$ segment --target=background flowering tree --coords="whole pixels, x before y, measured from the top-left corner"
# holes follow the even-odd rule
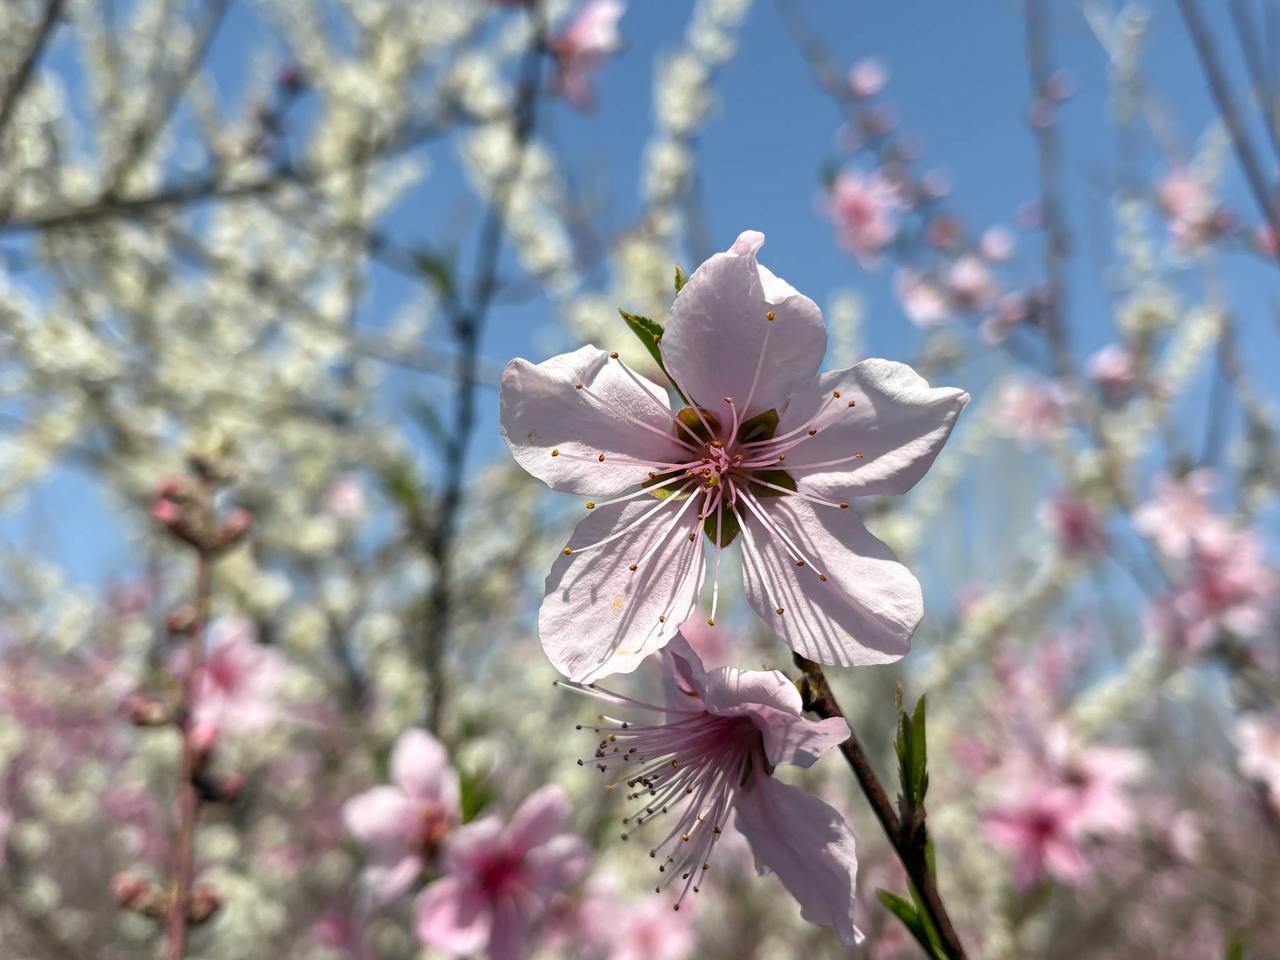
[[[921,823],[923,783],[897,776],[895,682],[928,696],[928,819],[940,896],[971,957],[1268,957],[1280,940],[1280,572],[1277,545],[1277,96],[1271,5],[1032,0],[921,11],[724,0],[671,4],[503,0],[14,0],[0,9],[0,957],[744,957],[924,955],[901,920],[907,877],[879,826]],[[592,343],[665,390],[664,370],[616,312],[668,322],[677,262],[692,271],[750,226],[768,233],[767,263],[824,310],[829,371],[888,356],[973,397],[936,465],[906,496],[859,498],[853,509],[923,583],[924,617],[909,655],[893,664],[813,674],[749,608],[740,551],[727,549],[684,634],[704,667],[802,681],[764,730],[839,727],[837,700],[883,801],[839,757],[778,767],[776,788],[859,838],[855,911],[782,895],[821,883],[788,865],[761,879],[754,866],[792,850],[759,810],[715,840],[714,866],[673,912],[684,879],[654,895],[654,862],[619,837],[634,808],[580,771],[601,706],[559,689],[536,636],[543,581],[581,513],[512,463],[500,436],[500,371],[516,355],[538,362]],[[627,679],[626,697],[659,705],[667,694],[657,661]],[[698,717],[734,764],[743,726],[713,710]],[[655,749],[680,741],[663,728],[632,735]]]

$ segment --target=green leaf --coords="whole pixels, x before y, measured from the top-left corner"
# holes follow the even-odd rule
[[[497,798],[497,792],[488,781],[470,774],[465,771],[459,771],[460,803],[461,821],[465,823],[473,821],[480,812]]]
[[[928,785],[926,722],[926,697],[922,694],[917,703],[912,720],[913,732],[913,760],[912,781],[915,792],[912,805],[917,808],[923,804]]]
[[[921,946],[929,957],[936,957],[935,949],[929,937],[925,923],[921,915],[910,901],[882,888],[876,888],[876,894],[881,903],[900,920],[913,937]]]
[[[422,505],[420,486],[414,470],[410,462],[406,460],[401,460],[392,464],[382,476],[384,489],[388,496],[411,513],[420,512]]]
[[[425,249],[415,249],[409,254],[417,270],[437,291],[445,299],[452,299],[456,291],[453,275],[453,265],[440,255]]]
[[[1244,960],[1246,943],[1243,934],[1236,933],[1226,944],[1223,960]]]
[[[746,420],[739,427],[736,439],[740,443],[744,443],[772,439],[776,432],[780,417],[776,409],[769,409]]]
[[[622,308],[618,308],[621,316],[631,331],[644,345],[653,359],[670,381],[671,378],[665,367],[659,345],[664,332],[663,325],[647,317],[632,314]],[[689,402],[677,385],[671,380],[673,387],[685,403]]]
[[[674,268],[674,289],[677,294],[681,291],[687,282],[688,278],[681,265],[677,263]]]

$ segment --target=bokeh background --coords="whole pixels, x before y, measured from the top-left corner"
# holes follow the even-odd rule
[[[574,801],[570,828],[594,847],[592,872],[531,919],[528,951],[549,957],[917,957],[921,952],[873,895],[906,884],[847,769],[833,756],[801,777],[856,825],[863,946],[844,950],[726,839],[716,880],[678,915],[654,898],[646,849],[616,839],[621,808],[575,760],[594,747],[572,729],[593,707],[554,688],[535,633],[542,579],[581,510],[512,464],[498,430],[498,375],[511,357],[541,360],[589,341],[660,377],[616,310],[666,317],[676,262],[690,270],[749,228],[767,234],[761,261],[825,308],[833,369],[870,355],[900,360],[975,397],[936,467],[909,497],[859,504],[869,524],[923,580],[928,611],[911,654],[896,666],[832,672],[833,683],[891,790],[895,684],[930,699],[931,826],[943,893],[973,957],[1267,958],[1280,950],[1280,758],[1276,405],[1280,384],[1277,211],[1280,8],[1269,1],[893,4],[728,0],[629,4],[612,38],[574,28],[591,3],[436,0],[9,0],[0,19],[0,958],[159,956],[166,938],[147,901],[167,889],[180,822],[181,740],[164,721],[186,670],[172,614],[207,597],[206,655],[226,668],[210,696],[209,789],[194,836],[196,884],[218,907],[190,933],[190,957],[435,957],[415,936],[413,893],[442,869],[428,858],[412,889],[387,903],[369,895],[370,853],[344,824],[344,803],[387,779],[390,749],[407,729],[430,728],[462,780],[462,817],[507,816],[538,786],[559,783]],[[174,477],[209,491],[219,522],[253,521],[198,591],[195,555],[155,508]],[[719,641],[735,663],[791,671],[788,653],[729,595]]]

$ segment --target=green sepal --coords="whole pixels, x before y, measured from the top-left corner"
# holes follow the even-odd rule
[[[919,810],[923,805],[928,785],[926,729],[926,699],[921,696],[912,715],[908,715],[899,699],[899,715],[898,734],[894,748],[899,761],[899,777],[903,799],[910,810]]]
[[[674,289],[677,294],[681,291],[687,282],[688,278],[686,273],[679,263],[676,263],[674,267]]]
[[[1224,954],[1224,960],[1244,960],[1246,944],[1243,934],[1237,933],[1226,943]]]
[[[662,324],[650,318],[633,314],[619,307],[618,312],[633,334],[639,339],[659,368],[671,383],[679,396],[688,404],[688,399],[674,382],[666,369],[660,348],[660,344],[664,331]]]
[[[677,427],[673,427],[675,436],[679,439],[689,443],[690,433],[701,442],[708,443],[718,440],[721,428],[719,419],[712,413],[704,408],[696,409],[691,406],[687,406],[676,412],[675,417],[687,430]]]
[[[782,491],[756,484],[755,481],[760,480],[778,487],[784,487],[790,491],[795,492],[797,488],[796,481],[784,470],[759,470],[751,472],[750,479],[752,483],[751,493],[759,497],[777,497],[785,495]]]
[[[772,439],[775,434],[780,418],[778,411],[771,408],[744,421],[739,427],[736,439],[738,443],[746,443]]]
[[[726,547],[736,538],[740,531],[740,523],[735,512],[728,508],[723,508],[717,512],[720,516],[720,547]],[[717,513],[713,513],[704,519],[704,532],[714,545],[716,541]]]
[[[690,493],[677,487],[666,486],[658,489],[651,490],[650,494],[661,500],[674,497],[679,500],[687,499]],[[667,473],[658,474],[641,482],[642,487],[647,488],[669,480],[673,477],[681,475],[684,471],[672,471]]]
[[[497,798],[497,791],[487,780],[473,776],[464,770],[459,772],[460,806],[461,819],[463,823],[472,822],[480,812]]]

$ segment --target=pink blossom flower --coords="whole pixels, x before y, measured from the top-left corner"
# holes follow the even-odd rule
[[[1077,801],[1070,791],[1051,786],[1032,785],[1019,791],[1005,803],[990,810],[983,816],[983,830],[993,843],[1013,854],[1015,883],[1022,889],[1028,889],[1047,877],[1069,884],[1080,883],[1090,870],[1076,825]]]
[[[884,62],[877,58],[865,58],[855,63],[848,72],[848,85],[851,92],[857,97],[866,98],[875,96],[883,90],[888,78],[888,72]]]
[[[347,801],[343,808],[343,820],[348,830],[366,850],[369,860],[361,878],[377,903],[388,903],[409,891],[460,816],[460,790],[458,775],[449,764],[446,749],[427,730],[409,729],[398,739],[391,754],[391,785],[378,786]]]
[[[626,4],[620,0],[589,0],[564,33],[550,43],[556,57],[556,70],[552,85],[570,103],[581,110],[594,109],[594,77],[606,59],[621,49],[621,38],[617,26],[626,9]]]
[[[1223,530],[1212,536],[1197,536],[1193,542],[1187,576],[1175,591],[1158,604],[1153,614],[1154,625],[1166,644],[1183,653],[1193,654],[1205,650],[1224,633],[1246,639],[1258,636],[1267,628],[1280,585],[1276,572],[1264,561],[1262,540],[1252,530]]]
[[[288,670],[284,657],[277,651],[257,642],[253,624],[242,617],[221,617],[211,625],[209,650],[199,677],[193,717],[194,725],[210,741],[216,733],[242,733],[262,730],[273,723],[279,713],[278,692]]]
[[[894,278],[895,291],[905,313],[916,326],[927,329],[938,326],[952,319],[953,315],[952,308],[945,289],[930,277],[914,269],[904,268],[897,271]]]
[[[707,671],[682,636],[663,652],[667,705],[648,704],[595,686],[570,686],[612,704],[614,713],[634,713],[639,719],[606,719],[606,726],[588,728],[603,737],[590,763],[634,789],[627,798],[641,804],[624,822],[631,831],[671,813],[676,819],[665,836],[650,850],[664,879],[660,886],[682,882],[676,909],[691,890],[698,892],[715,846],[731,819],[750,844],[759,874],[774,872],[799,903],[805,920],[831,928],[846,946],[860,939],[853,922],[856,870],[855,837],[839,813],[821,800],[773,777],[774,768],[785,763],[807,767],[849,737],[849,727],[840,717],[817,721],[804,718],[798,689],[780,671],[750,671],[729,667]]]
[[[953,299],[962,310],[974,310],[986,307],[995,299],[999,292],[999,287],[987,266],[979,257],[972,255],[964,255],[957,258],[952,264],[947,273],[947,284]]]
[[[1235,734],[1239,749],[1238,766],[1244,777],[1264,785],[1275,808],[1280,812],[1280,709],[1267,714],[1250,713],[1242,715],[1236,722]]]
[[[1001,343],[1020,325],[1028,319],[1028,304],[1025,294],[1015,292],[1003,293],[997,300],[994,309],[981,323],[980,332],[985,342],[994,345]]]
[[[6,847],[7,837],[12,824],[12,816],[10,812],[2,807],[0,807],[0,866],[4,866],[6,859]]]
[[[551,897],[578,882],[589,868],[590,851],[577,836],[559,832],[570,815],[569,801],[560,788],[550,784],[526,798],[505,826],[493,815],[460,827],[448,836],[444,848],[445,875],[428,886],[417,901],[415,926],[419,939],[425,945],[453,955],[466,955],[485,951],[491,960],[519,960],[531,952],[535,922]]]
[[[1158,185],[1157,196],[1159,204],[1167,217],[1170,234],[1180,246],[1189,247],[1194,246],[1212,235],[1217,207],[1208,185],[1203,178],[1185,168],[1178,168],[1169,172]]]
[[[586,347],[536,365],[516,358],[504,370],[501,401],[503,434],[523,468],[558,491],[597,497],[549,574],[538,626],[544,649],[558,670],[581,682],[632,669],[668,642],[692,611],[708,571],[701,535],[712,541],[710,620],[716,616],[722,548],[741,536],[746,595],[759,616],[794,649],[819,662],[847,665],[892,662],[905,654],[923,609],[919,584],[883,544],[868,533],[846,498],[906,492],[927,471],[970,397],[958,388],[932,388],[906,365],[875,359],[818,377],[827,337],[818,306],[756,262],[763,235],[751,231],[696,270],[677,297],[660,347],[667,372],[691,405],[673,414],[663,390],[596,348]]]
[[[1057,724],[1046,736],[1047,760],[1055,777],[1074,799],[1073,827],[1083,834],[1112,836],[1130,833],[1137,824],[1135,805],[1129,793],[1130,788],[1146,769],[1144,757],[1139,751],[1128,748],[1095,745],[1081,746],[1073,742],[1065,727]]]
[[[607,955],[609,960],[686,960],[693,957],[697,939],[693,927],[686,914],[675,913],[656,900],[646,900],[627,909],[607,941],[613,945]]]
[[[986,259],[993,262],[1002,262],[1011,258],[1015,250],[1017,241],[1014,235],[1006,226],[993,226],[984,231],[979,242],[979,252]]]
[[[1133,354],[1127,349],[1116,344],[1108,344],[1092,355],[1086,363],[1086,373],[1099,387],[1107,399],[1114,401],[1123,399],[1131,393],[1136,379],[1136,369]]]
[[[997,415],[997,427],[1004,435],[1026,444],[1044,444],[1056,439],[1067,426],[1069,407],[1067,393],[1059,384],[1018,378],[1005,384],[999,395],[999,409]]]
[[[1197,537],[1219,538],[1227,523],[1215,510],[1210,501],[1217,483],[1211,470],[1195,470],[1178,479],[1168,476],[1158,476],[1154,482],[1154,498],[1135,509],[1133,522],[1136,529],[1154,541],[1162,553],[1174,559],[1184,559],[1189,556]]]
[[[893,241],[898,229],[898,212],[901,206],[897,191],[891,183],[878,173],[867,175],[855,170],[843,170],[837,176],[827,199],[826,212],[835,224],[839,246],[857,257],[865,265],[875,265],[881,251]]]
[[[328,512],[336,519],[344,522],[357,520],[364,515],[366,508],[366,497],[364,488],[358,476],[348,474],[337,478],[326,494],[325,503]]]
[[[1053,532],[1062,552],[1070,556],[1095,557],[1103,553],[1107,546],[1107,538],[1091,505],[1081,498],[1068,494],[1063,494],[1052,498],[1042,506],[1041,519]]]

